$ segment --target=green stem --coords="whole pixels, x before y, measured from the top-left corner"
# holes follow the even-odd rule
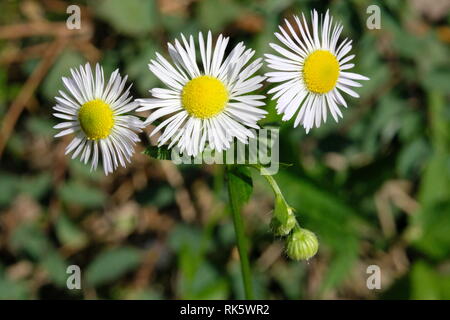
[[[228,189],[230,204],[233,220],[235,231],[238,250],[240,258],[240,263],[242,275],[245,294],[245,298],[248,300],[254,299],[251,270],[248,255],[248,249],[247,240],[245,236],[244,226],[242,217],[240,212],[241,208],[238,200],[240,195],[236,194],[236,190],[232,189],[231,183],[228,183]],[[227,174],[229,182],[230,180],[230,173],[227,168]]]
[[[261,174],[261,176],[265,178],[268,182],[273,190],[274,194],[280,196],[284,201],[284,197],[276,181],[272,175],[266,174],[267,175]],[[253,168],[259,172],[264,172],[265,168],[258,164],[254,164],[250,165],[247,165],[252,168]]]
[[[274,192],[274,194],[279,196],[280,197],[286,202],[284,197],[276,181],[272,175],[262,175],[268,182],[272,188]]]
[[[285,198],[278,184],[273,176],[274,175],[265,174],[267,175],[262,174],[261,176],[264,177],[271,187],[275,195],[279,197],[285,203],[286,207],[290,207]],[[265,168],[260,165],[256,164],[257,165],[250,165],[248,166],[253,168],[259,172],[264,172]],[[300,228],[300,226],[297,219],[296,220],[296,228]]]

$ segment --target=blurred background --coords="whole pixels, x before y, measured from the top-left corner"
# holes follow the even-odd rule
[[[307,263],[290,261],[284,253],[283,242],[272,235],[269,228],[273,199],[271,190],[262,178],[255,174],[253,196],[244,211],[246,230],[251,240],[251,257],[256,297],[267,299],[450,299],[450,26],[450,0],[378,1],[210,0],[114,0],[78,1],[81,11],[81,30],[66,29],[67,8],[73,1],[54,0],[26,1],[1,0],[0,8],[0,299],[210,299],[244,298],[222,166],[174,165],[170,162],[154,160],[140,153],[149,141],[145,133],[131,165],[106,177],[101,170],[90,172],[88,167],[63,155],[70,138],[54,139],[56,119],[51,116],[55,96],[62,87],[61,76],[68,75],[69,69],[86,62],[101,62],[108,74],[118,67],[129,76],[135,97],[149,97],[148,89],[160,84],[146,66],[157,50],[167,57],[166,43],[183,33],[189,34],[208,29],[231,37],[232,46],[241,40],[256,50],[256,57],[272,51],[267,44],[276,40],[273,34],[284,18],[315,8],[322,12],[329,8],[333,16],[344,25],[343,36],[354,39],[355,71],[371,78],[359,91],[361,99],[347,98],[349,106],[339,124],[331,121],[307,135],[302,128],[292,129],[292,123],[282,125],[280,150],[281,162],[294,164],[282,169],[276,177],[288,201],[297,211],[300,224],[318,234],[321,245],[318,255]],[[77,264],[82,270],[82,290],[67,290],[66,267]],[[381,30],[370,30],[366,27],[367,7],[375,3],[381,8]],[[368,265],[381,267],[381,290],[369,290],[366,285]],[[274,103],[267,99],[268,124],[281,124],[281,117],[274,112]]]

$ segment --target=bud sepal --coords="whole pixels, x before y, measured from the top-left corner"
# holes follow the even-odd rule
[[[271,228],[273,232],[276,236],[287,236],[293,229],[296,226],[297,222],[293,209],[289,207],[286,207],[286,212],[288,213],[280,217],[279,215],[274,215],[271,220]]]

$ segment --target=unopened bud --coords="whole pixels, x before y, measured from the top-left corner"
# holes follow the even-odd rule
[[[287,240],[287,245],[286,252],[289,257],[294,260],[307,260],[313,257],[317,253],[319,245],[318,239],[314,233],[306,229],[296,228],[289,236]]]
[[[273,231],[276,236],[286,236],[293,229],[296,224],[296,220],[295,215],[293,209],[286,202],[284,198],[281,194],[276,194],[275,200],[275,204],[273,213],[273,217],[271,223],[271,227]]]
[[[296,224],[296,219],[291,209],[288,210],[289,214],[288,217],[284,223],[281,222],[278,218],[274,216],[271,221],[271,227],[273,231],[273,233],[277,236],[284,236],[288,235],[295,226]]]

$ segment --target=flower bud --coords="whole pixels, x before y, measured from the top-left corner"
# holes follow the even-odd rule
[[[318,239],[314,233],[306,229],[296,228],[289,236],[287,240],[287,245],[286,252],[289,257],[294,260],[307,260],[313,257],[317,253],[319,245]]]
[[[293,209],[286,202],[284,198],[281,194],[276,194],[275,199],[275,204],[273,213],[273,217],[271,221],[271,227],[273,231],[276,236],[284,236],[288,234],[293,229],[296,224],[296,220]]]
[[[289,212],[288,217],[284,223],[281,222],[278,218],[274,216],[271,221],[271,227],[273,231],[273,233],[277,236],[284,236],[288,235],[295,226],[296,224],[296,220],[295,216],[292,211],[289,207],[288,212]]]

